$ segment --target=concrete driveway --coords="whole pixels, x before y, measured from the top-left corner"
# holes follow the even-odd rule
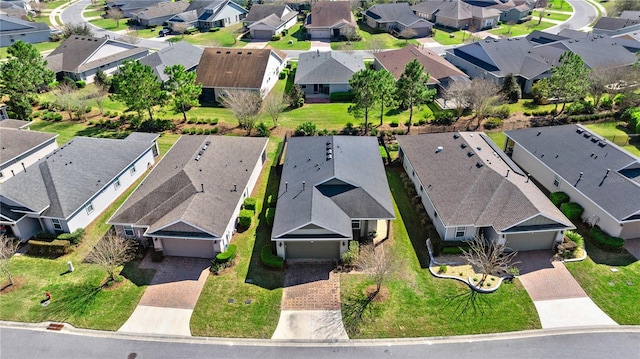
[[[190,336],[190,318],[209,273],[210,260],[197,258],[167,257],[160,263],[154,263],[150,261],[150,255],[147,255],[139,267],[144,268],[157,269],[157,271],[142,297],[133,313],[118,332]]]
[[[330,263],[304,262],[294,262],[288,264],[285,276],[285,285],[283,292],[280,320],[271,339],[302,340],[336,340],[349,339],[343,325],[340,307],[340,275],[332,272],[334,266]]]
[[[544,251],[530,251],[518,253],[516,260],[521,262],[518,266],[520,270],[520,280],[533,301],[539,316],[543,328],[551,328],[608,325],[618,325],[610,318],[591,300],[566,268],[562,261],[552,261],[553,253],[546,250]]]
[[[636,259],[640,260],[640,238],[632,238],[634,239],[629,239],[625,240],[625,244],[624,245],[625,249],[633,255]]]

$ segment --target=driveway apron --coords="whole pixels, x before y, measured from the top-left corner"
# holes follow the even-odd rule
[[[139,266],[143,268],[148,268],[157,270],[150,284],[143,295],[132,315],[118,331],[125,332],[151,334],[178,335],[190,336],[190,318],[209,272],[210,261],[206,259],[195,258],[167,257],[160,263],[152,263],[148,255]]]
[[[280,319],[272,339],[334,340],[349,339],[343,326],[340,306],[340,279],[339,274],[333,272],[333,265],[329,263],[307,262],[293,262],[288,264],[285,276],[285,286],[283,290]]]
[[[553,253],[549,251],[528,251],[518,253],[517,257],[520,274],[519,278],[533,301],[539,316],[543,328],[577,327],[582,326],[609,325],[618,325],[610,318],[591,300],[566,268],[563,262],[552,260]]]

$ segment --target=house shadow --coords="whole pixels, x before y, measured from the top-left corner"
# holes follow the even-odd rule
[[[211,259],[187,257],[179,257],[167,256],[162,261],[153,275],[148,284],[156,285],[161,284],[188,281],[198,281],[203,271],[207,270],[208,271],[211,265]]]
[[[545,269],[550,269],[554,268],[552,262],[554,259],[554,253],[550,250],[538,250],[534,251],[530,251],[518,252],[512,262],[517,264],[514,265],[518,268],[520,275],[523,275]]]
[[[322,261],[296,261],[288,264],[285,276],[284,287],[291,287],[299,285],[330,280],[330,272],[332,272],[335,266],[332,262]]]

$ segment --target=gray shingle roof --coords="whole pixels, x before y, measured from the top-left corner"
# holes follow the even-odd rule
[[[7,128],[20,129],[28,126],[34,122],[32,121],[27,121],[12,119],[3,119],[5,120],[0,120],[0,128]]]
[[[640,19],[634,19],[636,20],[618,18],[608,17],[601,17],[593,26],[594,29],[609,30],[617,30],[625,28],[631,26],[636,25],[640,23]]]
[[[248,182],[256,163],[259,159],[268,141],[263,138],[245,138],[221,136],[182,136],[165,156],[118,210],[107,223],[116,224],[129,224],[149,227],[148,232],[153,232],[180,221],[196,226],[218,237],[222,236]],[[202,150],[200,160],[194,160]],[[234,184],[238,189],[233,192]],[[204,185],[204,192],[200,191]]]
[[[421,12],[431,14],[436,14],[436,18],[441,17],[459,20],[469,19],[473,17],[472,12],[472,6],[460,0],[431,0],[419,3],[412,6],[412,10],[416,12]]]
[[[287,5],[283,4],[254,4],[249,11],[244,21],[247,22],[253,22],[261,20],[271,15],[275,15],[279,18],[283,16],[288,7]]]
[[[310,224],[322,227],[335,233],[339,237],[352,238],[351,219],[391,219],[396,217],[376,138],[371,137],[332,136],[330,137],[293,137],[288,141],[285,162],[283,166],[272,238],[281,238],[294,230]],[[327,156],[328,148],[331,152],[331,158]]]
[[[0,32],[3,36],[7,36],[13,34],[34,32],[45,31],[51,31],[48,25],[44,23],[27,21],[20,18],[10,16],[7,14],[0,14],[0,25]],[[8,30],[13,28],[17,28],[14,30]]]
[[[424,22],[432,25],[431,23],[415,15],[408,3],[392,3],[390,4],[377,4],[372,6],[366,10],[365,15],[370,17],[381,23],[386,22],[397,22],[407,26],[409,26],[417,22]]]
[[[490,144],[490,140],[479,133],[461,132],[457,133],[445,133],[411,136],[398,136],[398,142],[403,152],[413,166],[417,175],[443,223],[448,227],[471,225],[479,227],[491,226],[500,231],[504,231],[535,216],[543,216],[563,226],[572,227],[571,223],[546,197],[535,185],[524,176],[517,173],[519,169],[512,162],[503,160],[504,154],[496,152]],[[444,148],[440,151],[436,151],[439,146]],[[510,169],[510,176],[505,176]]]
[[[101,190],[151,148],[154,143],[147,141],[122,140],[98,138],[77,137],[27,169],[4,182],[0,188],[0,194],[11,199],[35,212],[43,212],[43,217],[67,218],[79,209],[92,197]]]
[[[3,166],[7,162],[29,151],[38,146],[40,146],[52,140],[58,136],[57,134],[34,131],[25,131],[13,128],[0,127],[0,167]],[[3,123],[10,120],[2,120]]]
[[[169,76],[164,73],[166,67],[170,67],[179,64],[184,66],[188,70],[194,69],[199,63],[204,49],[190,44],[183,41],[172,43],[172,45],[140,59],[141,63],[151,67],[154,73],[160,80],[164,82],[168,80]]]
[[[609,142],[578,125],[567,125],[563,126],[544,127],[507,131],[506,134],[554,172],[563,178],[567,185],[573,186],[618,220],[624,220],[635,215],[640,215],[640,159],[631,155]],[[578,181],[581,172],[583,177]],[[605,173],[610,169],[609,175]],[[584,136],[588,133],[589,137]]]
[[[332,84],[339,84],[348,83],[355,72],[364,69],[363,57],[359,54],[349,54],[345,52],[333,51],[325,52],[311,51],[300,54],[294,82],[297,84],[311,84],[315,83]]]
[[[133,13],[136,16],[141,19],[152,19],[171,15],[180,13],[186,10],[189,5],[189,3],[185,1],[178,1],[174,2],[168,1],[151,5]]]

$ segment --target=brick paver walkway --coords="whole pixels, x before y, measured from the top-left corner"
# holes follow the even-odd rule
[[[281,306],[281,310],[340,310],[340,275],[332,272],[334,266],[330,263],[319,263],[299,262],[289,264],[285,276],[285,286],[283,292],[283,298]]]
[[[537,301],[558,299],[588,297],[584,291],[566,268],[563,262],[550,260],[554,254],[550,251],[545,250],[543,251],[528,251],[518,253],[516,259],[521,262],[518,266],[520,270],[520,280],[533,301]]]

